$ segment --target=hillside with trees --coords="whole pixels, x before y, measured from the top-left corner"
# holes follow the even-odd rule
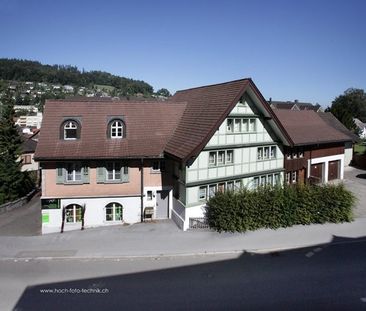
[[[0,59],[0,79],[11,81],[20,81],[43,82],[52,84],[71,85],[78,87],[83,86],[104,85],[113,87],[119,90],[122,95],[131,95],[139,93],[147,95],[153,95],[153,87],[146,82],[117,76],[103,71],[80,71],[77,67],[68,65],[44,65],[39,62],[26,60],[10,59],[4,59]]]

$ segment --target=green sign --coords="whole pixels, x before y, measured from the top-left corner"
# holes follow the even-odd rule
[[[42,206],[42,210],[49,209],[59,209],[60,207],[60,199],[42,199],[41,202]]]
[[[42,213],[42,223],[49,223],[49,214],[47,213]]]

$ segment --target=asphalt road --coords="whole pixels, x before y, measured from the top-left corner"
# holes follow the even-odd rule
[[[0,310],[31,310],[333,310],[366,310],[366,241],[362,239],[339,239],[328,245],[263,255],[245,254],[238,258],[230,256],[182,257],[170,258],[110,260],[60,260],[0,261]]]

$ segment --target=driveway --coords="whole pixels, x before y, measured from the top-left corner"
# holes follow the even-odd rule
[[[357,199],[356,206],[354,213],[355,218],[366,218],[366,171],[352,167],[347,167],[344,171],[344,178],[343,182],[347,189],[354,193]]]
[[[36,194],[30,202],[21,207],[2,214],[0,216],[0,236],[33,236],[41,234],[41,206],[40,197]]]

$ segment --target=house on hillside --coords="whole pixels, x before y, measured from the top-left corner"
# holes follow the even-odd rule
[[[312,110],[295,111],[289,110],[274,110],[276,115],[290,138],[290,144],[285,144],[284,148],[285,158],[284,162],[286,177],[285,179],[287,184],[303,183],[307,182],[316,183],[324,183],[336,179],[343,179],[345,162],[345,147],[347,143],[352,143],[352,138],[348,135],[338,130],[327,122],[318,114]]]

